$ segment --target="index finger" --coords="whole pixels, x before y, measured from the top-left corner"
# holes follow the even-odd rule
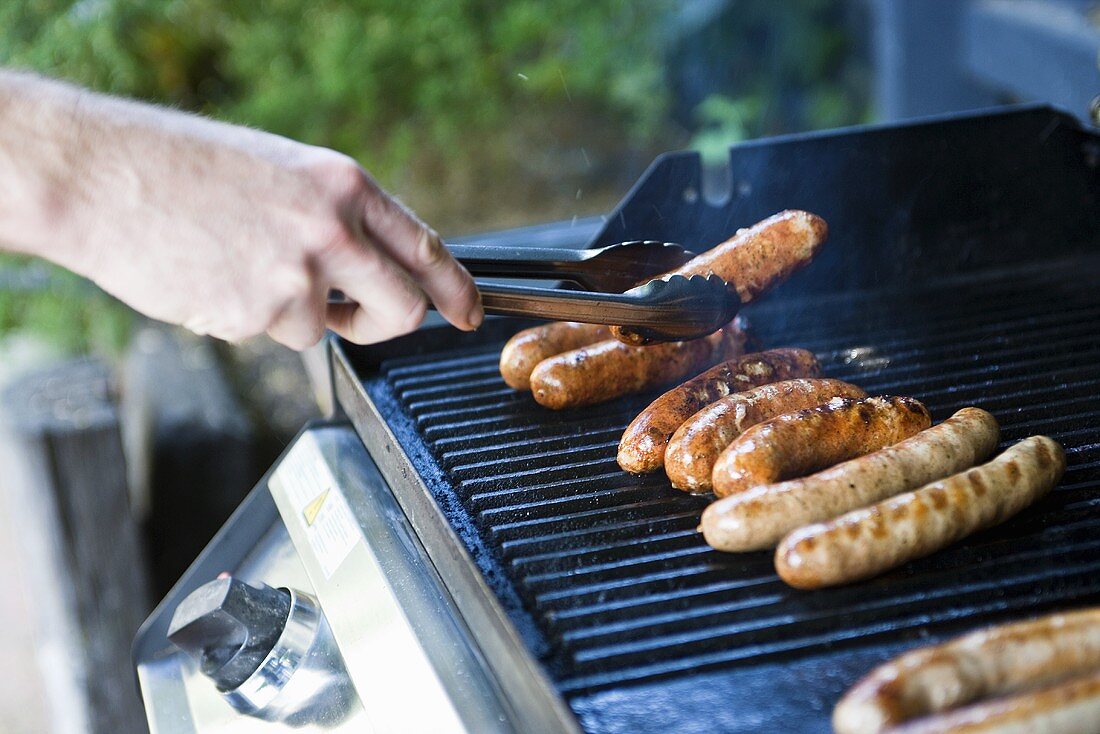
[[[470,274],[453,258],[436,233],[407,208],[371,181],[363,209],[363,226],[366,235],[395,262],[408,271],[421,287],[441,314],[454,325],[465,330],[476,329],[484,319],[480,296]]]

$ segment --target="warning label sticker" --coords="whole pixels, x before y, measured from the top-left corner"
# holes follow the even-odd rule
[[[314,461],[287,461],[279,467],[277,474],[293,507],[295,515],[303,528],[311,549],[326,579],[330,579],[360,538],[357,524],[343,495],[337,488],[328,466],[317,456]]]

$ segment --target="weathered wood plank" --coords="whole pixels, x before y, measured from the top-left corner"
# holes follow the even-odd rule
[[[8,498],[32,594],[32,610],[38,622],[36,631],[51,713],[59,731],[138,732],[145,730],[144,712],[133,679],[129,653],[132,638],[150,606],[142,546],[131,510],[117,409],[107,366],[89,359],[62,364],[19,378],[0,393],[0,451],[6,471],[4,491],[11,493]]]
[[[234,510],[266,468],[257,455],[254,424],[228,379],[211,340],[162,326],[146,326],[137,331],[122,368],[122,416],[132,480],[143,511],[155,593],[160,597],[173,585]]]

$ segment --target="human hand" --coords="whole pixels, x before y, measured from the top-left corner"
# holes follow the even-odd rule
[[[472,278],[449,254],[437,235],[345,155],[260,132],[154,107],[107,98],[48,81],[0,72],[0,96],[21,84],[36,87],[14,98],[22,113],[0,122],[0,186],[14,193],[8,237],[19,249],[51,259],[87,277],[143,314],[234,342],[266,331],[278,341],[298,350],[318,342],[326,326],[356,343],[378,342],[416,329],[430,301],[456,327],[474,330],[484,317]],[[325,304],[330,288],[342,290],[354,304]],[[4,154],[17,150],[18,161]]]

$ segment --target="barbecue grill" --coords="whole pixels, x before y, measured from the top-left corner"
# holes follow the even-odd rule
[[[824,216],[832,231],[820,258],[765,300],[744,309],[763,346],[801,346],[815,351],[828,375],[857,383],[872,394],[914,395],[940,419],[969,404],[989,409],[1002,424],[1004,445],[1039,432],[1065,445],[1069,466],[1063,482],[1050,496],[1007,523],[873,580],[812,593],[786,587],[773,573],[770,553],[724,554],[709,549],[695,529],[707,500],[672,490],[662,477],[635,477],[620,472],[614,457],[621,430],[654,395],[643,395],[581,410],[550,413],[504,385],[496,368],[502,343],[527,322],[493,318],[472,335],[436,326],[379,346],[360,347],[335,339],[327,342],[338,415],[304,430],[142,628],[133,653],[152,728],[164,734],[213,731],[450,731],[723,732],[826,731],[832,706],[844,690],[872,666],[905,649],[982,625],[1100,602],[1100,339],[1100,137],[1063,113],[1044,106],[760,141],[731,148],[729,196],[718,202],[703,193],[700,160],[691,152],[660,157],[584,245],[603,246],[634,238],[671,241],[699,251],[781,208],[804,208]],[[250,680],[251,709],[221,692],[167,636],[180,603],[224,571],[257,586],[289,589],[312,604],[315,632],[297,669],[291,641],[281,639]],[[284,623],[248,617],[216,594],[191,618],[200,646],[228,629]],[[568,223],[527,232],[528,244],[563,244],[575,230]],[[313,688],[301,686],[312,655],[327,661]],[[477,241],[517,244],[515,232]],[[285,642],[284,670],[271,660]]]

